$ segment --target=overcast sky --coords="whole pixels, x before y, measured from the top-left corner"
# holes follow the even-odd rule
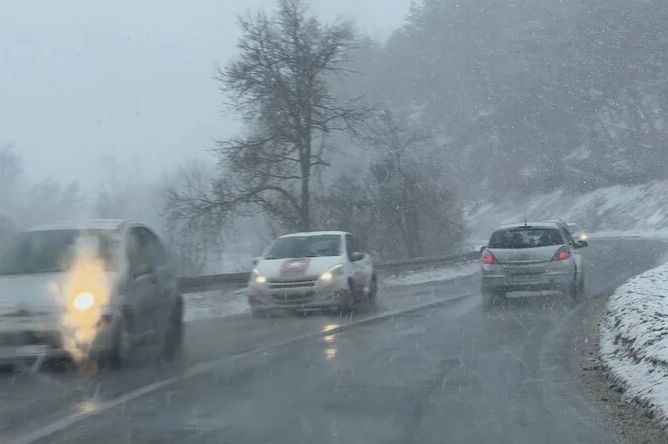
[[[54,0],[16,1],[4,0],[0,17],[0,144],[11,143],[22,156],[27,170],[33,178],[79,179],[85,184],[92,183],[110,155],[114,154],[121,163],[134,165],[129,174],[154,177],[171,168],[183,159],[204,157],[212,139],[229,137],[238,129],[235,119],[223,113],[223,99],[213,78],[216,65],[224,65],[234,54],[238,35],[236,16],[260,8],[274,9],[274,0],[197,0],[193,1],[139,0]],[[312,10],[328,21],[342,15],[354,20],[360,30],[381,40],[402,24],[411,0],[311,0]]]

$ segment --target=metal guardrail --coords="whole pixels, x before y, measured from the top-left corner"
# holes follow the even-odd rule
[[[468,261],[477,260],[480,256],[480,251],[473,251],[454,255],[435,257],[426,257],[409,259],[398,261],[386,262],[375,265],[376,270],[385,272],[390,271],[409,271],[414,269],[418,269],[423,267],[447,265]]]
[[[191,293],[209,290],[219,288],[225,286],[242,286],[246,284],[250,277],[250,272],[243,272],[241,273],[234,273],[186,277],[179,278],[179,284],[182,293]]]
[[[248,281],[250,277],[250,272],[244,272],[240,273],[232,273],[212,275],[185,277],[179,278],[179,285],[183,293],[192,293],[210,290],[223,287],[243,287]],[[376,264],[375,269],[380,272],[410,271],[426,267],[447,265],[479,259],[480,255],[479,251],[470,252],[453,255],[436,257],[426,257],[407,259],[399,261],[393,261]]]

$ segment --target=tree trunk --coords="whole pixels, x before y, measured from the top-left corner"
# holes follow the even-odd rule
[[[301,192],[300,215],[300,230],[305,231],[311,231],[311,219],[310,196],[310,148],[305,150],[306,153],[301,160]]]
[[[308,171],[302,178],[300,214],[300,220],[299,222],[301,231],[311,231],[311,220],[310,197],[310,176]]]

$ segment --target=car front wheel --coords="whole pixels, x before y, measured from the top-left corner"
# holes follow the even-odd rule
[[[112,348],[108,360],[109,366],[114,369],[119,369],[128,363],[133,347],[132,341],[131,324],[126,317],[122,317],[119,321],[114,332]]]
[[[175,358],[181,350],[183,339],[183,328],[182,303],[179,302],[170,316],[168,325],[166,329],[163,345],[162,356],[165,360],[171,360]]]
[[[369,282],[369,287],[367,293],[367,300],[368,304],[371,308],[376,306],[377,294],[378,289],[377,280],[376,276],[373,276],[370,283]]]

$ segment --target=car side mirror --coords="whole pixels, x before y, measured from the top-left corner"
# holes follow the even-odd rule
[[[580,240],[575,242],[575,247],[579,249],[582,248],[588,247],[588,242],[584,240]]]
[[[252,265],[255,266],[259,263],[262,258],[261,257],[257,257],[252,260]]]
[[[488,247],[485,245],[480,247],[480,251],[481,253],[485,251]]]
[[[358,252],[353,252],[350,256],[350,261],[352,262],[356,262],[364,259],[365,255],[364,253]]]

